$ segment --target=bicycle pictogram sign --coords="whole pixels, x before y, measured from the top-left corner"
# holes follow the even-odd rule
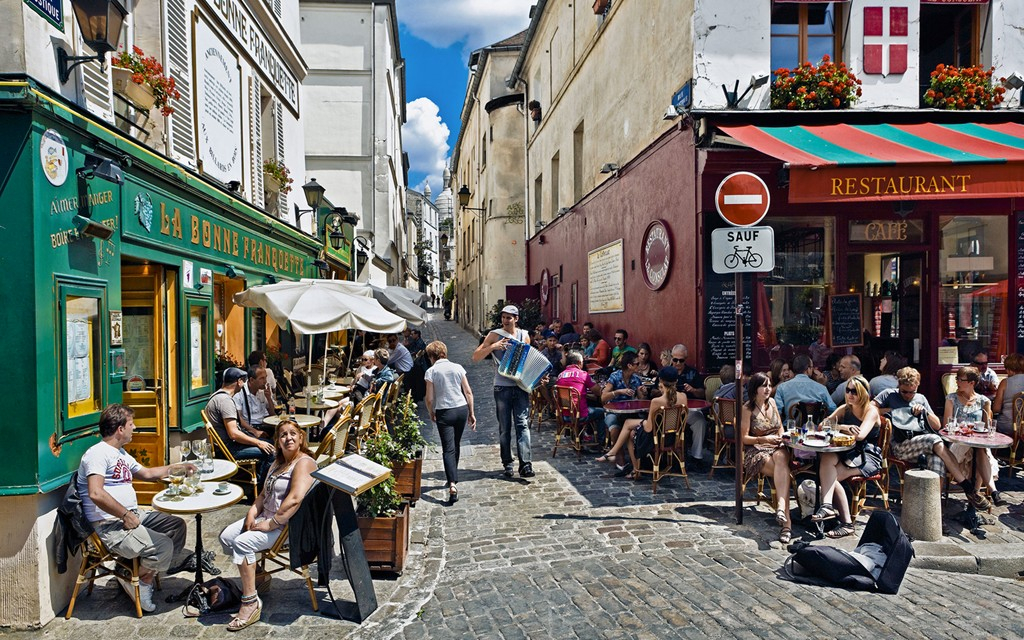
[[[774,270],[774,233],[772,227],[744,227],[717,229],[713,230],[711,235],[712,245],[712,267],[714,272],[721,274],[755,272],[766,272]]]

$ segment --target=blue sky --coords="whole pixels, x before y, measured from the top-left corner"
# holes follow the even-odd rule
[[[428,182],[435,196],[440,192],[443,169],[457,140],[462,106],[469,74],[468,58],[471,51],[516,34],[529,25],[529,8],[536,0],[397,0],[397,16],[399,21],[401,52],[406,61],[407,122],[403,128],[403,147],[410,157],[409,187],[420,192]]]

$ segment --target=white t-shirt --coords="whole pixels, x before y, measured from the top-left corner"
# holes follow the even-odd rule
[[[434,410],[448,409],[466,406],[468,403],[462,389],[462,380],[467,371],[460,365],[452,362],[447,359],[439,359],[425,373],[425,381],[432,382],[434,389]]]
[[[235,394],[232,399],[238,411],[238,417],[245,419],[250,426],[261,426],[265,418],[271,414],[267,406],[265,394],[262,390],[254,394],[250,392],[247,383],[243,388],[241,392]]]
[[[136,493],[132,485],[133,474],[144,467],[123,449],[117,449],[102,441],[89,448],[82,458],[78,472],[78,487],[86,519],[92,522],[118,519],[115,514],[110,514],[97,507],[88,496],[88,476],[101,474],[104,478],[104,489],[118,502],[127,509],[136,509],[138,505]]]

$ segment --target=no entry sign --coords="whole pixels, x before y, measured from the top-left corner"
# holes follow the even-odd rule
[[[755,225],[762,220],[768,210],[770,202],[770,196],[767,186],[761,178],[749,172],[737,172],[729,175],[721,182],[716,191],[716,208],[722,219],[734,226],[748,226]]]

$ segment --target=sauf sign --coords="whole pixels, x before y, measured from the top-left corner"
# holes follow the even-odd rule
[[[773,271],[774,267],[774,230],[768,226],[754,226],[766,215],[770,202],[770,196],[767,187],[761,178],[748,172],[737,172],[726,177],[719,186],[716,193],[716,207],[720,215],[732,228],[717,229],[712,231],[711,239],[713,272],[721,274]]]

